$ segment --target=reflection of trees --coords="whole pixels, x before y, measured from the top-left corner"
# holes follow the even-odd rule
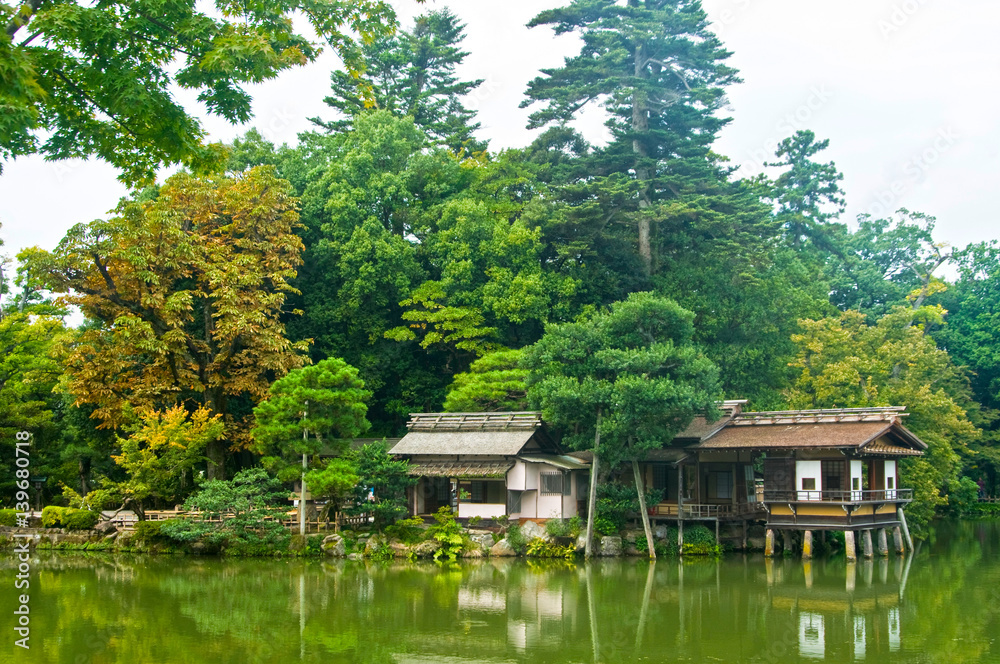
[[[994,524],[965,524],[940,535],[934,557],[919,553],[909,569],[904,600],[899,598],[904,566],[899,558],[847,567],[843,560],[817,560],[806,567],[801,561],[732,557],[719,561],[599,561],[587,566],[560,561],[491,560],[446,567],[422,563],[366,564],[324,561],[236,560],[182,557],[43,555],[35,559],[31,593],[33,662],[115,663],[266,662],[336,662],[462,661],[615,662],[652,660],[791,661],[827,658],[905,659],[919,653],[930,661],[980,661],[994,656],[989,642],[998,629],[1000,569],[996,562],[998,526]],[[1,584],[0,605],[13,606],[15,594],[12,584]],[[9,559],[0,562],[4,575],[11,577]]]

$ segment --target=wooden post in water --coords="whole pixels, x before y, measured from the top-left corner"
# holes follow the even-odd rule
[[[887,557],[889,553],[888,550],[886,531],[886,528],[879,528],[877,533],[878,549],[878,554],[883,557]]]
[[[914,551],[913,541],[910,534],[903,509],[902,507],[897,507],[897,518],[899,519],[906,545],[908,551]]]
[[[852,530],[844,530],[845,544],[845,551],[847,562],[856,562],[857,558],[857,552],[855,542],[855,532]]]
[[[864,558],[869,560],[873,558],[873,551],[871,534],[871,530],[866,529],[862,531],[863,553]]]
[[[895,552],[901,556],[905,551],[900,526],[893,527],[893,539]]]
[[[770,528],[766,530],[765,543],[765,557],[770,558],[774,556],[775,552],[775,535],[774,530]]]
[[[802,558],[806,560],[811,559],[813,555],[813,533],[809,530],[803,531],[802,552]]]

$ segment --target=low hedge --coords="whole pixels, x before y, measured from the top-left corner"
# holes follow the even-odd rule
[[[89,510],[85,510],[55,506],[47,506],[42,511],[41,521],[44,528],[65,528],[69,530],[84,530],[93,528],[100,519],[100,514]]]
[[[2,509],[0,512],[0,525],[4,526],[13,527],[16,525],[16,517],[17,511],[14,509]]]

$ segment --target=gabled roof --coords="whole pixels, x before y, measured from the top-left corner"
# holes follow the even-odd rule
[[[927,445],[901,424],[899,418],[904,415],[902,406],[881,408],[839,409],[760,412],[742,413],[731,419],[723,429],[694,447],[705,450],[742,449],[762,450],[771,449],[854,449],[863,454],[892,456],[921,454]]]
[[[695,417],[687,428],[676,436],[674,441],[681,443],[699,442],[706,440],[726,426],[732,419],[739,415],[746,400],[727,400],[717,405],[722,412],[721,418],[710,423],[704,416]]]
[[[557,452],[557,448],[542,431],[541,413],[535,412],[485,412],[481,413],[412,413],[407,426],[410,431],[389,451],[396,455],[469,455],[514,456],[522,452],[533,438],[537,444],[531,452]]]

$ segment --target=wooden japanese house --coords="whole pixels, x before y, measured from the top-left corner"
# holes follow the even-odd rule
[[[588,465],[580,460],[562,454],[560,447],[546,432],[539,412],[482,412],[478,413],[427,413],[411,414],[407,434],[393,446],[391,454],[410,460],[410,473],[420,479],[409,493],[410,514],[418,515],[431,514],[443,506],[451,506],[460,518],[492,518],[504,516],[517,520],[542,520],[576,516]]]

